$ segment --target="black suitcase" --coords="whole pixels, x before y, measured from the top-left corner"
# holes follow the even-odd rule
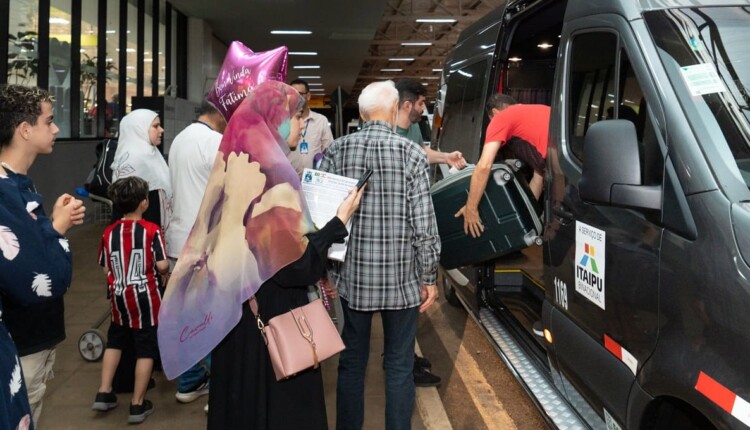
[[[464,233],[463,217],[453,217],[465,204],[474,167],[468,167],[434,184],[431,189],[431,193],[436,215],[439,233],[442,242],[440,264],[447,269],[477,264],[523,249],[534,244],[541,245],[542,224],[538,214],[538,206],[524,180],[516,177],[515,169],[507,164],[493,164],[485,192],[479,204],[479,214],[484,226],[484,233],[476,239]]]

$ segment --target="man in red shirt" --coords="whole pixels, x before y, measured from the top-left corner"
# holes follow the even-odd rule
[[[543,187],[543,176],[546,163],[547,146],[549,133],[550,107],[545,105],[519,104],[510,96],[502,94],[495,94],[487,101],[487,110],[491,120],[488,126],[484,146],[479,160],[472,175],[467,203],[456,213],[456,217],[463,216],[465,233],[479,238],[484,229],[478,214],[478,205],[485,190],[492,166],[496,156],[501,147],[507,146],[515,157],[529,165],[535,171],[529,185],[536,199],[540,198]]]

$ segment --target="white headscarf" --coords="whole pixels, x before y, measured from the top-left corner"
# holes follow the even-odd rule
[[[149,129],[153,121],[157,116],[156,112],[146,109],[137,109],[126,115],[120,122],[120,131],[116,153],[112,164],[113,180],[125,177],[136,176],[146,180],[149,185],[149,191],[162,189],[170,200],[172,195],[169,171],[167,164],[156,146],[152,145],[149,138]]]

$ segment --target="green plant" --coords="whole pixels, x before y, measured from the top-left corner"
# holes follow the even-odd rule
[[[38,70],[37,46],[38,40],[38,33],[31,31],[20,31],[15,35],[9,34],[8,37],[11,50],[8,55],[8,70],[7,74],[8,82],[14,77],[14,84],[27,84],[32,78],[37,76]]]
[[[96,56],[92,57],[85,53],[81,53],[80,83],[83,94],[84,109],[88,110],[96,90],[97,78],[97,67],[98,59]],[[105,82],[109,82],[111,79],[116,78],[116,74],[117,68],[112,61],[106,61],[105,66]]]

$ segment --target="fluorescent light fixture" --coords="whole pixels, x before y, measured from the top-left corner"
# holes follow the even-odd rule
[[[442,72],[442,69],[436,68],[431,70],[434,72]]]
[[[126,52],[131,53],[135,53],[136,51],[136,49],[134,48],[128,48],[127,47]]]
[[[436,76],[435,76],[424,76],[419,79],[430,80],[436,80],[440,78]]]
[[[298,76],[298,78],[303,79],[320,79],[321,77],[322,76],[309,75],[306,75],[302,76]]]
[[[113,58],[106,58],[105,61],[108,62],[113,62]]]
[[[317,52],[307,51],[290,51],[289,50],[288,55],[305,56],[315,56],[319,54]]]
[[[81,53],[85,53],[87,51],[85,49],[81,48],[80,51]]]
[[[448,18],[419,18],[415,21],[421,23],[454,23],[458,21],[456,19]]]
[[[149,58],[145,58],[143,61],[148,63],[149,62],[153,62],[153,59]]]
[[[401,45],[404,46],[432,46],[432,42],[402,42]]]
[[[126,66],[126,69],[130,70],[134,70],[136,68],[133,66]]]
[[[404,70],[401,68],[386,68],[382,69],[379,69],[383,72],[401,72]]]
[[[106,33],[109,34],[115,34],[116,32],[116,30],[106,30]]]
[[[293,66],[294,69],[320,69],[320,66],[318,65],[296,65],[298,66]]]
[[[429,84],[429,83],[424,82],[422,83],[421,84],[421,85],[426,86],[430,85]]]
[[[389,58],[389,61],[399,61],[410,62],[415,60],[415,58],[407,57],[397,57],[393,58]]]
[[[308,35],[312,34],[312,32],[308,30],[273,30],[269,33],[276,35]]]
[[[314,88],[310,89],[310,92],[314,92],[318,93],[318,92],[322,93],[326,91],[325,90],[321,88]]]
[[[49,24],[56,24],[65,25],[70,24],[70,21],[63,18],[57,17],[50,17],[49,20]]]
[[[522,61],[522,58],[518,57],[513,56],[515,57],[510,57],[508,60],[512,62],[517,62]]]
[[[537,46],[542,49],[548,49],[553,47],[554,45],[544,42],[537,45]]]
[[[308,83],[308,86],[321,86],[324,84],[320,83]]]

